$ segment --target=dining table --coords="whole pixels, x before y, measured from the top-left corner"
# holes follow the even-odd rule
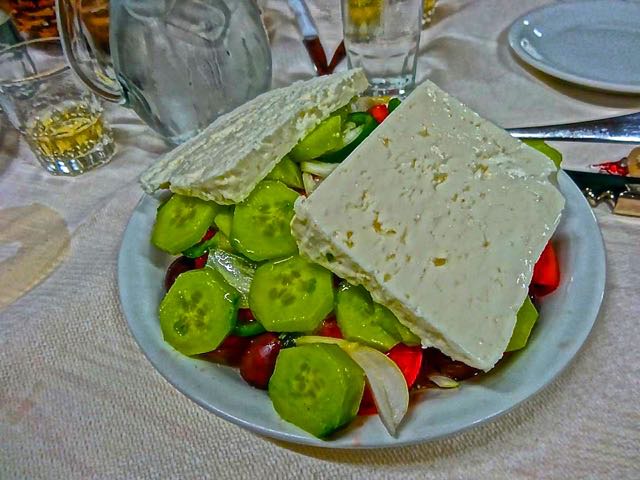
[[[143,194],[138,181],[140,174],[171,148],[130,110],[118,105],[106,104],[106,117],[113,127],[118,151],[110,163],[73,179],[53,176],[39,166],[25,141],[3,116],[0,120],[0,479],[13,479],[196,478],[235,479],[364,478],[368,479],[485,478],[534,479],[557,478],[640,479],[640,218],[615,215],[604,202],[593,209],[606,247],[606,285],[601,309],[592,332],[568,368],[537,395],[498,418],[449,437],[400,448],[346,450],[296,445],[256,435],[203,409],[173,388],[153,367],[135,343],[121,309],[117,278],[119,249],[128,220]],[[557,80],[523,63],[511,52],[506,35],[515,18],[552,0],[439,0],[430,23],[422,28],[416,80],[431,80],[489,120],[506,127],[562,123],[607,117],[640,111],[640,97],[593,90]],[[285,0],[259,1],[273,56],[273,89],[315,76],[315,72],[293,14]],[[562,167],[588,171],[592,165],[625,157],[634,145],[616,144],[552,142],[564,155]],[[342,39],[340,0],[307,0],[329,59]],[[347,69],[346,59],[336,69]]]

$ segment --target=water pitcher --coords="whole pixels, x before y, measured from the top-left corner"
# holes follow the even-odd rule
[[[58,25],[67,60],[77,75],[98,95],[131,108],[153,129],[172,143],[180,143],[202,130],[217,117],[267,90],[271,82],[271,55],[266,35],[255,0],[57,0]]]

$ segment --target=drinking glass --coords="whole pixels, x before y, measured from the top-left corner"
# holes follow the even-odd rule
[[[435,9],[437,0],[424,0],[423,8],[423,12],[422,21],[424,27],[431,22]]]
[[[341,5],[345,45],[350,68],[359,67],[364,69],[370,84],[369,95],[383,95],[404,96],[415,86],[417,54],[419,45],[423,8],[423,0],[342,0]]]
[[[112,131],[103,118],[102,108],[97,98],[76,81],[70,69],[65,63],[59,38],[33,40],[17,44],[0,51],[0,104],[12,125],[22,133],[39,161],[47,171],[55,175],[77,175],[110,161],[115,149]]]

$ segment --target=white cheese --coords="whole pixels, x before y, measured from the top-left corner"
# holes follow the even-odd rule
[[[556,173],[555,165],[545,156],[517,140],[471,111],[428,81],[417,88],[308,198],[297,200],[292,228],[302,254],[351,282],[364,285],[376,300],[391,309],[400,321],[421,337],[423,346],[434,346],[453,358],[480,369],[490,370],[501,357],[513,332],[517,311],[525,299],[534,264],[557,225],[565,201],[553,183]]]
[[[140,181],[145,191],[149,193],[167,186],[174,192],[226,204],[239,202],[248,196],[258,182],[270,172],[279,160],[295,146],[297,142],[334,111],[343,106],[367,88],[368,83],[362,70],[357,69],[328,76],[319,77],[265,93],[216,120],[201,133],[168,153],[142,175]]]

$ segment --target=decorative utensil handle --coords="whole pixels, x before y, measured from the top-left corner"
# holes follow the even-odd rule
[[[615,143],[640,143],[640,112],[632,114],[596,120],[555,125],[507,129],[512,136],[523,139],[538,139],[560,141],[569,141]]]

